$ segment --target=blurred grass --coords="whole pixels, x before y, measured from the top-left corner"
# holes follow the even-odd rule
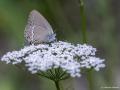
[[[11,50],[15,50],[24,46],[24,30],[29,12],[33,9],[36,9],[41,12],[50,23],[57,34],[57,38],[60,40],[66,40],[70,42],[77,43],[81,43],[81,24],[80,22],[81,18],[80,16],[78,0],[0,0],[0,55],[2,55],[6,52]],[[111,10],[118,10],[115,12],[119,12],[118,8],[120,4],[119,0],[114,1],[114,0],[84,0],[85,4],[85,10],[87,14],[87,31],[88,39],[89,43],[98,48],[98,55],[101,57],[106,59],[106,69],[100,72],[94,72],[94,86],[95,90],[101,90],[100,86],[110,86],[115,85],[117,76],[116,73],[118,72],[120,63],[119,58],[120,60],[119,53],[119,48],[120,42],[118,38],[120,33],[119,30],[119,13],[116,13]],[[40,79],[40,81],[39,82],[38,77],[34,78],[34,75],[29,74],[29,72],[25,72],[18,69],[11,65],[7,65],[1,62],[0,63],[0,90],[41,90],[48,90],[52,89],[51,90],[55,89],[55,88],[51,82],[45,79]],[[79,86],[75,88],[78,88],[78,89],[75,90],[79,90],[80,87]],[[80,81],[79,79],[79,83],[83,83]],[[115,5],[113,5],[113,1]],[[50,86],[49,88],[49,84],[51,84]]]

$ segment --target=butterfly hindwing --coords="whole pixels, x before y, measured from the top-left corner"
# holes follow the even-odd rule
[[[50,42],[48,36],[51,36],[51,38],[52,36],[51,41],[54,41],[55,38],[52,37],[54,33],[53,34],[53,29],[52,28],[48,22],[38,11],[34,10],[32,12],[31,11],[28,19],[28,22],[25,29],[25,37],[28,42],[34,44],[38,44],[44,42]]]

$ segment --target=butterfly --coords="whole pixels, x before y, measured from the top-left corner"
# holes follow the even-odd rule
[[[26,42],[29,44],[36,44],[47,43],[52,42],[56,40],[55,36],[57,35],[55,34],[54,34],[53,30],[51,26],[48,22],[42,15],[43,14],[41,14],[36,10],[32,10],[29,15],[27,24],[25,28],[24,34]]]

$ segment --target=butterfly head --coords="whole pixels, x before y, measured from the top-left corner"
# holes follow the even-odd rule
[[[47,37],[48,42],[52,42],[56,41],[56,34],[52,33],[54,34],[49,34]]]

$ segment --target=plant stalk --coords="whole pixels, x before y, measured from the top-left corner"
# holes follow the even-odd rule
[[[81,21],[82,27],[81,25],[82,35],[82,41],[83,43],[87,43],[87,34],[86,36],[87,30],[87,25],[85,12],[84,8],[84,4],[83,0],[79,0],[80,8]]]
[[[56,90],[60,90],[59,81],[54,81],[56,86]]]
[[[88,86],[89,90],[94,90],[94,87],[92,75],[92,70],[89,70],[86,75],[87,76]]]
[[[86,16],[84,8],[84,4],[83,0],[79,0],[80,8],[81,21],[82,27],[81,26],[82,32],[82,41],[83,43],[87,43],[87,27]],[[94,89],[93,84],[92,74],[92,70],[90,69],[91,70],[87,71],[87,78],[89,86],[89,90],[93,90]]]

